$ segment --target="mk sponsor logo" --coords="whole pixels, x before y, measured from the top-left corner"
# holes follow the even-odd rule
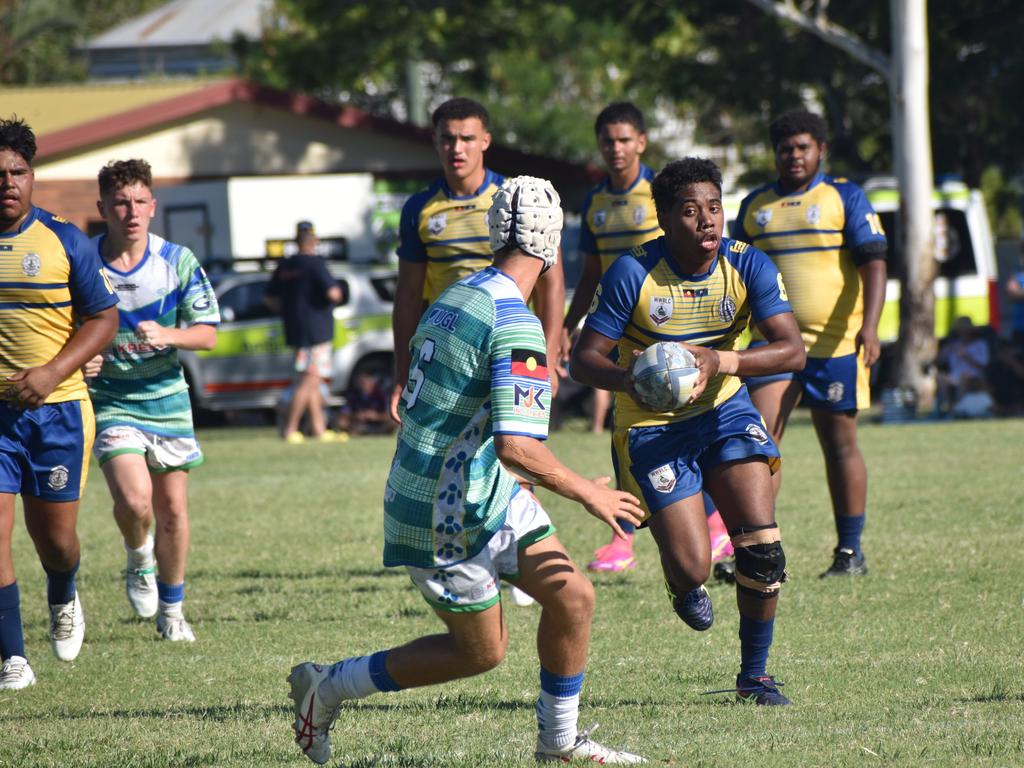
[[[514,387],[514,406],[530,410],[545,411],[546,409],[542,399],[544,393],[542,389],[531,386],[523,387],[517,384]]]

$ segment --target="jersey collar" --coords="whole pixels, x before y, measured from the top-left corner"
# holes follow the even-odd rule
[[[31,205],[28,214],[19,226],[17,230],[0,234],[0,238],[4,238],[13,237],[23,233],[39,218],[40,209],[33,205]]]
[[[651,174],[651,169],[647,166],[641,163],[639,167],[637,176],[629,186],[623,189],[613,189],[611,185],[611,180],[610,176],[605,176],[605,189],[609,194],[618,195],[626,194],[630,192],[644,179],[650,178]]]
[[[147,246],[142,258],[134,267],[127,271],[122,271],[114,267],[102,257],[102,251],[103,243],[107,237],[107,234],[103,234],[98,239],[96,243],[98,253],[105,268],[113,272],[123,276],[131,275],[139,270],[148,261],[151,251],[151,242],[152,234],[147,234]]]
[[[442,176],[442,184],[446,195],[449,199],[456,200],[466,200],[475,198],[484,193],[488,186],[495,183],[497,174],[485,167],[485,176],[480,186],[472,193],[463,196],[455,195],[448,185],[446,180]]]
[[[661,236],[657,241],[662,252],[662,258],[676,275],[682,279],[691,282],[699,282],[708,279],[716,270],[721,256],[725,253],[726,245],[726,238],[723,236],[720,240],[719,248],[708,269],[704,272],[696,274],[692,274],[683,272],[669,251],[664,236]]]
[[[786,192],[782,189],[780,181],[776,181],[773,186],[776,194],[780,197],[787,197],[803,195],[809,192],[823,181],[825,174],[819,170],[812,179],[806,188],[798,192]]]

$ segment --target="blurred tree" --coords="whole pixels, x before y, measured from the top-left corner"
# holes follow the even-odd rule
[[[89,38],[167,1],[159,0],[0,0],[0,84],[33,84],[84,80],[87,75],[85,59],[76,52]]]

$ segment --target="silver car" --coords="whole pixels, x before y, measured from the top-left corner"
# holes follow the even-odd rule
[[[274,407],[293,380],[293,351],[285,344],[283,324],[264,304],[263,297],[272,273],[269,269],[237,270],[219,273],[211,269],[209,276],[218,299],[221,315],[217,344],[211,351],[180,351],[179,355],[189,383],[194,406],[198,410],[220,411]],[[328,262],[329,272],[342,284],[344,299],[334,310],[335,321],[333,375],[328,387],[333,395],[340,395],[348,389],[357,371],[367,371],[385,380],[390,379],[393,361],[391,321],[397,272],[391,267],[360,267],[348,263]]]

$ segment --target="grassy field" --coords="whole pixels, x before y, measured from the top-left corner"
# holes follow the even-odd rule
[[[1022,661],[1024,550],[1024,420],[863,427],[862,442],[872,475],[866,548],[871,573],[862,580],[820,582],[834,539],[820,456],[809,423],[799,418],[786,436],[786,477],[778,510],[792,578],[783,591],[770,667],[795,705],[778,711],[738,705],[727,696],[701,696],[702,691],[731,686],[739,661],[733,589],[715,585],[716,626],[699,636],[676,619],[664,595],[651,537],[638,536],[639,567],[630,574],[597,576],[598,605],[580,723],[600,722],[599,740],[647,755],[654,764],[681,766],[1018,766],[1024,764],[1024,665]],[[14,541],[29,652],[40,682],[26,691],[0,693],[0,766],[167,768],[183,766],[267,766],[308,764],[291,741],[286,675],[293,663],[308,659],[327,661],[384,648],[441,627],[404,576],[381,568],[381,504],[392,440],[367,438],[342,445],[283,446],[266,429],[224,429],[202,433],[209,462],[192,476],[193,542],[186,607],[200,642],[193,645],[158,643],[152,623],[133,619],[122,591],[123,553],[101,476],[94,468],[80,519],[83,554],[80,585],[87,621],[86,643],[76,663],[55,661],[46,642],[44,579],[19,515]],[[349,767],[505,766],[532,763],[537,670],[533,641],[539,610],[510,608],[511,647],[505,663],[487,675],[447,686],[373,697],[344,710],[334,732],[335,756]],[[567,548],[583,563],[607,531],[577,506],[543,495]],[[607,472],[607,440],[569,426],[550,440],[554,451],[573,467],[593,475]]]

